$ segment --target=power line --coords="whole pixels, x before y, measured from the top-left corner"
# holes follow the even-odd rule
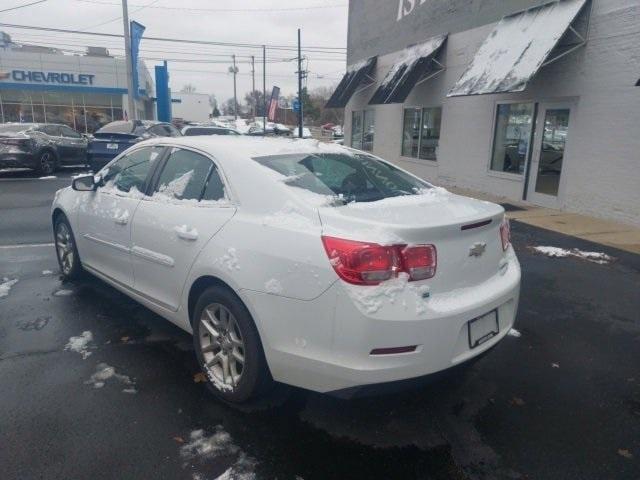
[[[258,13],[275,12],[288,12],[303,11],[338,8],[343,8],[347,6],[346,4],[330,4],[328,5],[322,5],[303,7],[259,8],[226,9],[218,8],[192,8],[182,7],[156,6],[148,7],[154,9],[178,11],[200,13],[204,12],[217,13],[249,13],[254,12]],[[108,2],[92,0],[75,0],[79,2],[101,5],[110,5],[117,6],[120,4],[113,2]],[[141,5],[131,5],[131,7],[137,7]]]
[[[6,12],[23,8],[42,3],[43,3],[49,0],[39,0],[32,2],[12,7],[6,9],[0,10],[0,13]]]
[[[162,37],[145,37],[145,41],[155,41],[181,43],[205,45],[227,46],[241,48],[248,48],[261,49],[263,44],[240,43],[228,42],[221,42],[198,40],[191,40]],[[122,38],[123,34],[92,32],[85,32],[77,30],[46,27],[40,27],[25,25],[4,23],[0,23],[1,27],[32,30],[46,31],[60,33],[68,33],[116,38]],[[341,47],[317,47],[306,47],[304,51],[311,52],[316,52],[335,53],[344,54],[338,50],[346,50]],[[297,46],[281,45],[275,45],[265,44],[267,48],[274,50],[297,51]]]
[[[119,16],[98,24],[90,26],[84,29],[84,31],[102,26],[122,19],[122,15]],[[149,3],[149,4],[141,6],[129,13],[131,14],[136,13],[146,8],[150,7],[154,4],[158,2],[160,0],[154,0]]]

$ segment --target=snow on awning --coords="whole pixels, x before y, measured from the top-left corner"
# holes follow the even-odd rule
[[[434,57],[438,54],[446,39],[446,34],[432,38],[421,44],[410,47],[404,50],[398,62],[389,71],[368,103],[372,105],[380,104],[403,103],[418,82],[426,79],[443,70],[442,65],[435,61]]]
[[[542,66],[565,55],[577,47],[584,45],[586,40],[571,26],[588,0],[559,0],[526,10],[503,18],[481,46],[470,65],[449,93],[447,97],[523,91],[530,80]],[[582,41],[549,60],[547,59],[569,29]]]
[[[359,85],[367,78],[371,78],[374,69],[376,64],[377,57],[371,57],[348,67],[347,71],[336,89],[326,104],[326,108],[344,108],[347,104]]]

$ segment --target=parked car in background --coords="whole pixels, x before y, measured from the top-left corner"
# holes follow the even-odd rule
[[[16,167],[29,168],[33,169],[40,174],[47,175],[56,171],[59,166],[85,164],[87,160],[87,139],[77,132],[66,125],[58,124],[18,123],[0,124],[0,168]]]
[[[102,127],[93,134],[93,138],[89,141],[87,155],[89,164],[94,172],[99,170],[119,154],[131,146],[143,140],[155,137],[176,137],[181,136],[180,131],[170,123],[144,120],[125,121],[112,122]]]
[[[519,299],[520,267],[510,240],[508,224],[502,206],[452,194],[370,154],[327,143],[278,138],[253,138],[245,136],[158,138],[136,144],[95,175],[75,178],[72,187],[57,191],[52,208],[55,247],[63,277],[72,278],[85,269],[193,335],[195,352],[211,391],[227,402],[242,402],[264,391],[274,380],[320,392],[347,394],[360,387],[425,376],[462,364],[488,351],[507,335],[514,322]]]
[[[204,125],[188,125],[182,128],[181,133],[184,136],[216,135],[241,135],[241,133],[231,128],[225,127],[214,126]]]

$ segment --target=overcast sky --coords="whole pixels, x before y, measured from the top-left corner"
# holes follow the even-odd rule
[[[303,47],[346,47],[348,0],[227,0],[129,0],[129,18],[145,24],[147,36],[226,42],[294,46],[297,40],[297,28],[302,28]],[[251,69],[249,56],[256,55],[256,87],[262,89],[262,66],[261,49],[221,46],[205,46],[142,40],[141,52],[150,70],[164,58],[169,60],[172,90],[179,91],[187,82],[195,85],[198,92],[215,94],[220,102],[233,96],[233,80],[228,71],[233,53],[238,56],[238,97],[243,98],[245,93],[251,90]],[[121,34],[123,30],[121,0],[48,0],[42,3],[0,14],[0,22],[27,25]],[[81,51],[85,45],[106,46],[114,55],[123,55],[123,40],[103,37],[21,30],[0,27],[12,36],[15,42],[34,43]],[[331,86],[338,82],[345,68],[345,50],[331,51],[324,53],[307,53],[309,74],[308,87]],[[296,51],[272,50],[267,52],[267,91],[274,85],[280,86],[286,94],[295,93],[297,62],[287,60],[295,57]],[[18,6],[35,0],[2,0],[2,8]],[[177,62],[178,58],[189,62]]]

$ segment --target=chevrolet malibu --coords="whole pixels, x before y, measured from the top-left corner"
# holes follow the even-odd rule
[[[71,186],[57,192],[52,208],[55,247],[63,276],[71,280],[86,270],[193,335],[196,355],[213,393],[227,402],[242,402],[260,394],[275,381],[317,391],[344,395],[362,388],[422,377],[462,364],[490,349],[506,335],[513,325],[519,299],[520,267],[510,242],[509,227],[501,206],[459,196],[434,186],[375,156],[340,146],[308,140],[217,136],[209,137],[159,138],[141,142],[114,159],[94,176],[77,177]]]

